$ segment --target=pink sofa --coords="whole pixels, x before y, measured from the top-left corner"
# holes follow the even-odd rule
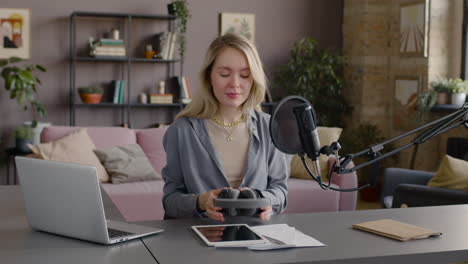
[[[127,221],[137,221],[158,220],[163,218],[164,212],[162,204],[162,197],[163,181],[148,181],[119,184],[106,183],[101,185],[108,194]],[[353,192],[339,193],[341,192],[322,190],[314,181],[289,178],[288,183],[288,206],[285,213],[297,213],[354,210],[356,205],[357,193]],[[166,128],[156,128],[135,130],[121,127],[87,127],[87,131],[97,148],[106,148],[118,145],[133,144],[137,143],[141,146],[156,171],[160,173],[166,162],[166,156],[162,144],[162,139]],[[81,127],[52,126],[44,129],[41,135],[41,142],[45,143],[56,140],[80,128]],[[352,188],[357,186],[357,177],[355,173],[339,175],[333,176],[333,187]],[[329,164],[333,164],[334,158],[330,157]]]

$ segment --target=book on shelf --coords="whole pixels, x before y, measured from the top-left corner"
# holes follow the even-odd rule
[[[177,78],[178,80],[180,92],[180,102],[187,104],[191,102],[191,94],[189,88],[188,82],[188,78],[185,76],[178,76]]]
[[[123,40],[105,39],[102,38],[95,41],[93,38],[90,38],[89,41],[90,52],[90,56],[96,57],[98,56],[107,57],[105,56],[121,57],[125,57],[126,55],[126,49]]]
[[[120,87],[120,80],[112,80],[111,84],[111,88],[112,86],[114,90],[113,101],[114,104],[119,104]]]
[[[149,99],[150,104],[172,104],[173,102],[173,95],[171,94],[150,94]]]
[[[172,60],[174,57],[174,52],[177,38],[177,34],[174,32],[170,32],[170,36],[169,49],[167,58],[168,60]]]
[[[98,46],[93,49],[93,50],[97,52],[121,52],[125,53],[125,47],[114,47],[102,46]]]
[[[153,46],[156,47],[157,54],[159,54],[159,58],[167,60],[173,59],[176,40],[177,38],[176,33],[172,32],[162,32],[155,35],[155,42]]]
[[[125,91],[124,86],[125,88],[125,81],[123,80],[119,80],[119,102],[120,104],[124,103],[124,99]]]
[[[192,98],[190,87],[189,81],[187,76],[183,76],[184,86],[185,91],[187,96],[187,98]]]

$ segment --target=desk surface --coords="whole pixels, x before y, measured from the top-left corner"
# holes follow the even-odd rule
[[[285,249],[270,251],[251,251],[247,249],[241,249],[225,248],[219,249],[208,247],[190,230],[190,226],[196,224],[207,224],[215,223],[207,219],[155,221],[147,224],[163,228],[167,230],[159,236],[144,238],[145,242],[159,263],[231,263],[235,264],[244,263],[310,263],[314,262],[327,263],[450,263],[462,261],[468,261],[468,205],[447,206],[357,211],[303,214],[293,214],[276,216],[267,224],[280,223],[286,223],[326,244],[326,247]],[[441,237],[414,241],[401,242],[350,228],[353,223],[389,218],[433,229],[443,233]],[[262,222],[245,219],[240,222],[248,222],[252,225],[262,224]]]
[[[284,249],[272,251],[251,251],[247,249],[231,248],[216,249],[205,245],[190,229],[191,225],[200,224],[214,224],[214,221],[207,219],[193,219],[144,222],[143,224],[162,228],[166,231],[143,239],[151,252],[151,255],[140,240],[131,241],[111,246],[105,246],[31,230],[26,220],[22,196],[18,186],[0,186],[0,263],[7,263],[142,263],[155,263],[152,253],[159,264],[172,263],[309,263],[317,262],[324,263],[448,263],[468,261],[468,205],[464,205],[361,211],[282,215],[273,217],[270,222],[264,223],[257,219],[243,218],[231,219],[227,222],[243,222],[253,225],[286,223],[326,244],[326,247],[311,248]],[[406,242],[400,242],[350,228],[353,223],[389,218],[433,229],[443,233],[442,237]],[[103,196],[107,213],[114,219],[121,217],[118,211],[110,204],[108,197]]]
[[[118,263],[125,264],[133,263],[154,264],[155,260],[148,251],[140,240],[136,240],[109,246],[96,244],[41,232],[33,231],[28,224],[25,214],[22,195],[18,186],[0,186],[0,263],[16,263],[20,264],[25,263],[66,263],[70,264],[79,263],[96,263],[103,264],[107,263],[112,264]],[[114,219],[119,217],[119,215],[115,215]]]

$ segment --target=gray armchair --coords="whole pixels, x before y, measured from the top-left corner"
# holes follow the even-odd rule
[[[410,207],[427,206],[439,205],[460,204],[468,203],[468,191],[430,187],[426,185],[435,174],[434,172],[430,172],[398,168],[388,168],[384,170],[383,177],[382,190],[380,199],[383,206],[388,208],[390,207],[397,208],[404,204]],[[447,154],[456,158],[461,158],[468,161],[468,138],[449,138],[447,141]]]

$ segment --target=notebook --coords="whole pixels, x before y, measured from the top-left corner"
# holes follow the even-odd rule
[[[116,221],[106,220],[99,182],[96,167],[78,164],[19,157],[15,159],[24,199],[27,219],[33,229],[103,244],[112,244],[161,232],[161,229]]]
[[[402,241],[404,241],[434,237],[440,236],[442,233],[418,226],[405,223],[390,219],[382,219],[380,220],[365,222],[353,225],[353,228],[358,229],[391,238]]]

